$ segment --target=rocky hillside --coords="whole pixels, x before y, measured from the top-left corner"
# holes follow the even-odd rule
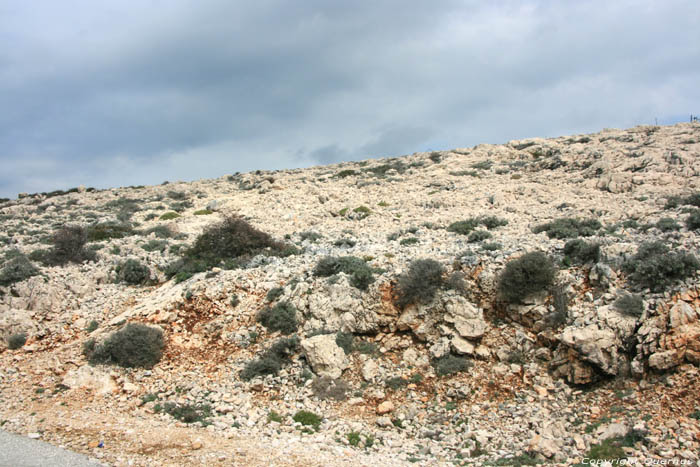
[[[304,169],[227,175],[213,180],[100,190],[86,188],[21,196],[0,202],[0,338],[0,423],[3,428],[86,453],[108,465],[570,465],[593,459],[671,459],[698,466],[700,447],[700,261],[700,124],[680,124],[666,127],[641,127],[551,139],[535,139]]]

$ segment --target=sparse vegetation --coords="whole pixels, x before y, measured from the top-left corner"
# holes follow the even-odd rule
[[[468,235],[480,225],[484,226],[489,230],[509,224],[507,220],[493,216],[480,216],[482,217],[471,218],[461,221],[454,222],[447,227],[448,231],[464,235]]]
[[[104,223],[100,223],[87,227],[87,240],[91,242],[122,238],[133,235],[135,233],[131,226],[127,224]]]
[[[298,325],[296,315],[296,310],[294,306],[286,302],[281,302],[271,308],[266,308],[259,312],[257,316],[257,321],[261,323],[269,332],[274,332],[278,331],[284,334],[290,334],[296,331]]]
[[[590,243],[580,239],[574,239],[567,242],[564,247],[565,263],[570,262],[581,264],[590,263],[588,262],[596,263],[599,261],[600,255],[600,245],[596,243]]]
[[[700,209],[694,209],[690,214],[686,220],[686,227],[690,230],[700,230]]]
[[[398,278],[398,283],[396,289],[396,302],[398,306],[403,308],[407,305],[414,303],[428,303],[433,299],[438,289],[444,285],[443,275],[445,271],[442,265],[435,260],[427,259],[420,259],[412,262],[409,267],[409,270]]]
[[[184,423],[189,424],[199,422],[203,425],[208,425],[208,417],[212,416],[212,411],[210,406],[206,404],[179,404],[171,402],[167,402],[162,405],[158,404],[154,405],[154,412],[157,413],[163,412]]]
[[[285,290],[281,287],[275,287],[271,289],[267,293],[266,297],[266,301],[269,302],[274,302],[280,298],[283,294]]]
[[[471,362],[467,358],[458,356],[452,354],[448,354],[443,357],[433,360],[432,364],[436,372],[440,376],[445,376],[468,370],[471,366]]]
[[[10,259],[5,262],[0,272],[0,286],[8,286],[27,279],[39,273],[39,271],[29,260],[25,255],[16,250],[5,257],[10,256]]]
[[[53,234],[51,241],[53,245],[52,249],[46,252],[45,259],[48,264],[57,265],[63,265],[70,262],[77,263],[81,263],[85,261],[93,261],[96,257],[95,252],[85,247],[90,233],[82,227],[78,226],[67,226],[60,229]]]
[[[276,375],[285,364],[289,363],[289,358],[297,351],[299,344],[299,339],[295,336],[285,338],[280,338],[267,350],[258,358],[249,362],[241,372],[240,378],[247,381],[256,377],[268,375]]]
[[[150,280],[151,271],[147,266],[134,259],[129,259],[117,265],[115,269],[117,274],[117,281],[133,285],[142,285],[148,283]]]
[[[341,348],[342,348],[345,354],[350,354],[354,349],[354,334],[340,331],[336,335],[336,344]]]
[[[341,379],[335,379],[327,377],[319,377],[314,379],[311,385],[314,395],[321,400],[326,400],[330,399],[340,401],[345,400],[350,389],[349,385]]]
[[[309,411],[304,410],[300,410],[293,416],[293,420],[298,423],[299,423],[305,427],[311,428],[315,431],[318,431],[323,418]]]
[[[555,238],[559,239],[570,238],[575,238],[581,236],[585,237],[594,235],[602,226],[598,220],[594,219],[561,218],[535,227],[532,232],[536,233],[545,232],[549,238]]]
[[[553,282],[556,274],[556,270],[552,261],[548,256],[543,253],[538,251],[534,251],[526,254],[517,259],[510,261],[506,266],[501,275],[498,286],[499,293],[503,299],[510,303],[518,302],[530,294],[544,290],[550,286]]]
[[[177,212],[170,211],[165,213],[161,215],[159,219],[165,221],[173,220],[178,218],[181,217]]]
[[[214,211],[207,209],[201,209],[203,210],[198,210],[193,213],[195,216],[208,215],[213,214],[214,212]]]
[[[8,349],[13,350],[19,349],[24,346],[27,340],[27,334],[22,332],[21,333],[17,333],[10,335],[7,339],[7,345]]]
[[[644,309],[644,301],[640,295],[625,293],[617,298],[614,303],[614,307],[623,314],[637,318],[642,316]]]
[[[628,274],[628,280],[634,285],[641,288],[648,288],[654,292],[663,291],[677,281],[693,275],[700,267],[700,263],[696,257],[690,253],[679,251],[671,251],[669,247],[658,241],[641,244],[636,254],[625,262],[621,268]]]
[[[124,327],[108,336],[103,342],[98,344],[92,339],[86,342],[83,348],[90,364],[113,364],[128,368],[150,368],[160,361],[164,346],[163,332],[158,328],[136,323],[129,323]]]
[[[374,281],[373,271],[363,259],[352,256],[347,256],[339,257],[329,256],[321,259],[317,264],[312,275],[319,277],[329,277],[341,273],[341,272],[349,276],[351,285],[361,290],[366,290],[370,284]]]
[[[470,233],[467,241],[470,243],[476,243],[481,242],[492,237],[491,233],[485,230],[475,230]]]
[[[665,217],[658,220],[656,224],[656,228],[663,232],[675,231],[679,230],[681,226],[673,219],[669,217]]]

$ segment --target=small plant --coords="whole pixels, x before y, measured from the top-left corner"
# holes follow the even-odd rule
[[[319,233],[311,231],[306,231],[308,232],[302,232],[299,234],[301,241],[303,241],[307,240],[312,243],[317,241],[322,238],[322,235]]]
[[[27,341],[27,337],[26,333],[16,333],[11,335],[7,339],[7,347],[11,350],[15,350],[20,348],[25,345],[26,341]]]
[[[268,419],[268,423],[271,422],[281,423],[283,422],[283,418],[280,414],[273,410],[271,410],[268,414],[267,421]]]
[[[353,212],[358,215],[358,219],[363,219],[367,217],[371,214],[371,210],[368,207],[364,206],[360,206],[355,208],[354,207]]]
[[[196,216],[209,215],[214,213],[214,211],[207,209],[201,209],[203,210],[198,210],[193,213]]]
[[[345,354],[349,354],[353,351],[354,337],[353,333],[347,333],[340,331],[336,335],[336,344],[343,350]]]
[[[235,308],[236,307],[240,304],[240,298],[237,296],[239,295],[233,294],[230,300],[230,305]]]
[[[268,375],[276,375],[285,364],[289,363],[290,357],[298,348],[299,344],[299,339],[295,336],[287,338],[280,338],[267,350],[258,358],[249,362],[241,372],[240,378],[247,381],[256,377]]]
[[[616,438],[610,438],[612,439],[607,439],[598,444],[592,444],[589,450],[585,457],[594,460],[613,460],[624,459],[627,457],[625,452],[621,446],[620,439]]]
[[[448,231],[463,235],[467,235],[478,227],[479,223],[477,219],[471,218],[466,220],[454,222],[447,227]]]
[[[359,432],[354,431],[352,432],[347,433],[346,437],[348,441],[349,444],[354,447],[357,447],[361,441],[361,437]]]
[[[456,356],[452,354],[447,355],[433,360],[432,364],[436,372],[440,376],[445,376],[468,370],[471,366],[471,362],[467,358]]]
[[[342,272],[350,277],[350,284],[361,290],[366,290],[371,283],[374,282],[373,272],[363,259],[352,256],[337,257],[329,256],[321,259],[317,264],[312,275],[319,277],[328,277]]]
[[[290,334],[296,331],[298,325],[296,315],[296,310],[294,306],[286,302],[282,302],[271,308],[266,308],[259,312],[257,316],[257,321],[261,323],[269,332],[274,332],[278,331],[284,334]]]
[[[88,325],[86,328],[86,330],[88,333],[92,333],[93,332],[99,327],[99,323],[95,320],[92,320]]]
[[[122,367],[131,368],[137,367],[150,368],[160,361],[164,345],[163,333],[160,329],[137,323],[130,323],[107,337],[102,343],[98,344],[92,339],[86,341],[82,349],[90,364],[115,364]]]
[[[404,378],[400,377],[393,377],[386,379],[384,383],[386,387],[393,390],[397,390],[404,387],[408,384],[409,384],[409,381]]]
[[[266,301],[269,302],[273,302],[277,300],[283,295],[284,291],[285,290],[281,287],[275,287],[271,289],[267,293],[266,297]]]
[[[173,220],[178,218],[181,217],[177,212],[170,211],[165,213],[161,215],[159,219],[165,221]]]
[[[584,264],[589,262],[596,263],[599,261],[600,255],[600,245],[596,243],[589,243],[580,239],[575,239],[567,242],[564,247],[565,263],[569,261],[580,264]]]
[[[167,402],[163,405],[157,404],[154,407],[154,412],[158,413],[163,412],[184,423],[189,424],[199,422],[205,426],[209,424],[207,418],[212,415],[211,407],[206,404],[178,404],[171,402]]]
[[[636,254],[624,263],[622,269],[626,272],[631,283],[642,288],[648,288],[655,292],[663,291],[675,282],[681,280],[694,274],[700,267],[700,263],[694,255],[684,252],[672,252],[669,247],[657,241],[640,245]]]
[[[483,170],[488,170],[493,166],[493,162],[490,160],[485,160],[471,164],[471,168]]]
[[[419,239],[415,237],[410,237],[400,240],[399,244],[403,246],[414,245],[419,243]]]
[[[434,151],[430,153],[429,159],[434,163],[439,163],[441,160],[441,155],[439,152],[435,151]]]
[[[614,302],[614,306],[620,313],[637,318],[641,317],[644,311],[644,301],[640,295],[626,293],[619,296]]]
[[[323,418],[309,411],[300,410],[293,416],[293,420],[298,423],[299,423],[305,427],[309,427],[318,432],[322,419]]]
[[[560,239],[569,238],[575,238],[581,236],[590,236],[595,235],[598,230],[602,227],[601,223],[595,219],[586,219],[562,218],[554,221],[537,226],[533,230],[534,233],[546,232],[548,237]]]
[[[396,292],[396,302],[401,308],[413,303],[428,303],[433,299],[438,289],[444,285],[443,275],[445,271],[442,265],[435,260],[427,259],[419,259],[412,262],[409,267],[408,271],[399,277]]]
[[[33,265],[25,255],[17,251],[12,253],[12,257],[5,263],[0,271],[0,286],[8,286],[26,279],[38,274],[39,270]]]
[[[58,265],[63,265],[70,262],[77,263],[81,263],[85,261],[93,261],[96,257],[95,252],[90,250],[85,247],[88,239],[88,232],[83,227],[77,226],[66,226],[55,232],[52,238],[53,248],[48,251],[46,258],[49,264]]]
[[[658,220],[656,224],[656,228],[663,232],[675,231],[679,230],[681,226],[673,219],[669,217],[665,217]]]
[[[133,285],[142,285],[149,282],[151,273],[149,268],[138,261],[134,259],[129,259],[116,266],[117,281]]]
[[[503,299],[510,303],[518,302],[530,294],[546,289],[553,283],[556,274],[556,270],[552,261],[548,256],[541,252],[537,251],[528,253],[517,259],[510,261],[506,266],[501,275],[498,286],[499,292]]]
[[[490,232],[483,230],[475,230],[470,233],[467,240],[470,243],[476,243],[481,242],[492,237],[492,235]]]
[[[167,248],[168,244],[167,240],[151,239],[146,243],[140,246],[142,249],[148,252],[152,252],[156,251],[163,252]]]
[[[700,209],[694,209],[690,214],[686,220],[686,227],[690,230],[700,230]]]
[[[495,251],[499,250],[503,247],[500,243],[496,242],[488,242],[490,243],[485,243],[481,245],[482,250],[489,251]]]
[[[89,226],[86,231],[87,235],[87,240],[91,242],[96,241],[103,241],[103,240],[123,238],[129,236],[134,235],[135,233],[131,226],[126,224],[106,223],[100,223]]]

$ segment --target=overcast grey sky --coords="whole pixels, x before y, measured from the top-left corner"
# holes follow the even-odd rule
[[[214,177],[237,171],[288,168],[489,143],[534,136],[555,136],[654,123],[674,123],[700,112],[700,4],[697,0],[631,1],[464,1],[373,0],[369,1],[101,0],[0,0],[0,196],[15,197],[18,192],[48,191],[82,185],[100,188]]]

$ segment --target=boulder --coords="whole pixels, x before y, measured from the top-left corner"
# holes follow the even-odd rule
[[[452,324],[454,328],[461,337],[468,339],[478,339],[484,335],[488,327],[483,315],[483,310],[475,306],[460,296],[447,296],[444,301],[445,312],[444,321]]]
[[[118,386],[110,374],[98,368],[84,365],[78,368],[68,371],[62,380],[62,384],[72,389],[77,388],[83,388],[91,390],[99,394],[106,394],[118,391]]]
[[[301,341],[301,347],[305,355],[307,360],[316,374],[323,377],[328,377],[336,379],[342,375],[342,371],[349,366],[349,361],[343,349],[338,346],[335,341],[335,334],[324,334],[315,336]]]
[[[603,330],[594,325],[590,325],[585,327],[579,328],[571,326],[564,329],[561,335],[561,342],[573,349],[577,351],[581,358],[595,365],[609,375],[617,375],[619,370],[618,353],[618,341],[613,331],[607,329]]]

